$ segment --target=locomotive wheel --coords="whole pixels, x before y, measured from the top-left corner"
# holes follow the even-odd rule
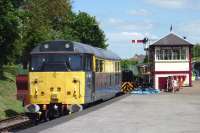
[[[58,110],[57,111],[58,116],[61,117],[63,115],[62,106],[59,106]]]
[[[67,107],[63,107],[65,108],[62,108],[61,113],[61,115],[68,115],[69,114],[69,110],[68,112]]]
[[[49,120],[53,120],[55,117],[54,113],[55,111],[51,109],[49,109],[47,113],[47,116]]]
[[[48,115],[48,110],[44,110],[43,114],[43,118],[45,122],[49,120]]]
[[[35,126],[36,125],[39,123],[40,119],[40,115],[37,113],[33,113],[32,116],[32,122]]]

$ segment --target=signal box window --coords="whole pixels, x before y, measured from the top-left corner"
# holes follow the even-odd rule
[[[156,60],[185,60],[187,59],[187,55],[186,48],[177,47],[175,48],[161,48],[156,50]]]

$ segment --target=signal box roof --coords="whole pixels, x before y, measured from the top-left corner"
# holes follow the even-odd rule
[[[192,46],[194,45],[185,39],[173,33],[171,33],[166,36],[162,38],[154,43],[150,45],[150,47],[155,46]]]
[[[31,52],[31,54],[49,53],[77,53],[88,54],[92,54],[100,58],[111,60],[120,60],[120,57],[114,53],[108,50],[103,50],[105,49],[95,47],[85,44],[71,41],[61,40],[56,40],[52,41],[49,41],[43,42],[37,45]]]

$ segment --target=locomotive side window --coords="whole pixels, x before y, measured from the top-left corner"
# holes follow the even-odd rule
[[[67,57],[69,60],[70,66],[72,71],[77,71],[82,69],[81,58],[81,56],[77,55],[71,55]]]
[[[89,71],[93,70],[92,69],[92,57],[87,55],[85,56],[84,57],[84,70]]]

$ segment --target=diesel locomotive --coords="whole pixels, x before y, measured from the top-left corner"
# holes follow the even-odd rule
[[[92,103],[99,100],[105,100],[113,97],[120,92],[121,82],[120,57],[110,51],[84,44],[76,42],[61,40],[56,40],[54,41],[49,41],[41,43],[32,50],[30,54],[30,58],[28,78],[28,94],[27,96],[28,102],[25,107],[27,112],[34,114],[39,114],[40,118],[48,119],[54,117],[55,114],[60,115],[64,114],[68,112],[73,112],[77,111],[82,110],[83,106],[87,104]]]

